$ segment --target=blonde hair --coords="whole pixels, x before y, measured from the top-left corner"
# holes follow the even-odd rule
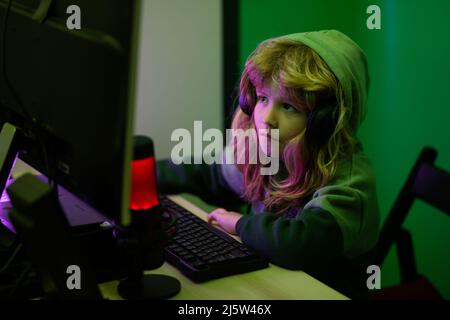
[[[318,106],[331,101],[336,105],[336,111],[337,124],[331,137],[325,145],[318,146],[305,140],[305,130],[286,144],[281,155],[282,167],[285,171],[286,177],[260,175],[259,164],[246,164],[238,166],[244,177],[244,190],[243,197],[249,201],[263,201],[268,208],[280,213],[289,208],[299,204],[316,190],[325,185],[334,177],[340,159],[349,155],[356,143],[355,134],[349,124],[350,113],[344,98],[344,91],[340,83],[323,59],[312,49],[300,42],[277,38],[262,42],[247,59],[240,83],[240,94],[253,112],[256,102],[256,93],[255,88],[262,83],[271,82],[283,88],[291,98],[309,112],[313,111]],[[254,128],[253,118],[244,113],[241,108],[237,108],[233,118],[232,129],[245,129]]]

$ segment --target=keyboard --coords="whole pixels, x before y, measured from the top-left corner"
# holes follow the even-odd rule
[[[170,212],[174,215],[176,220],[175,224],[176,232],[174,236],[170,239],[166,251],[166,260],[193,281],[198,283],[231,275],[243,273],[261,269],[268,267],[268,263],[266,259],[260,256],[250,248],[236,240],[224,232],[211,225],[169,199],[165,197],[161,197],[161,203],[166,211]]]

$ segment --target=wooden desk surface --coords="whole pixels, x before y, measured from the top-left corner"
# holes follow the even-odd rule
[[[206,282],[200,284],[194,283],[169,264],[166,262],[163,266],[155,270],[145,272],[148,274],[163,274],[173,276],[181,282],[181,291],[172,299],[198,300],[204,300],[227,299],[235,300],[244,299],[260,299],[264,300],[271,299],[275,300],[280,299],[286,300],[299,299],[335,299],[344,300],[348,298],[302,271],[293,271],[281,268],[271,264],[268,268],[243,274],[231,276]],[[181,205],[206,221],[206,213],[186,200],[178,196],[170,196],[171,199]],[[100,285],[101,290],[105,298],[114,299],[121,299],[116,290],[117,280]]]

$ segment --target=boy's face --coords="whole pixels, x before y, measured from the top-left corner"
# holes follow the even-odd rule
[[[306,126],[307,120],[307,114],[301,110],[300,106],[296,106],[294,102],[290,100],[287,94],[281,90],[278,86],[270,84],[262,84],[256,88],[257,102],[253,112],[255,126],[259,134],[261,129],[279,129],[279,138],[280,152],[287,142],[301,133]]]

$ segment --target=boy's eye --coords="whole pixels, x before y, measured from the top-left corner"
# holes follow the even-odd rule
[[[287,103],[283,104],[283,109],[289,112],[297,112],[297,109],[291,105],[289,104],[285,104]]]
[[[268,100],[266,96],[258,96],[258,98],[257,96],[258,100],[264,103],[266,103]]]

